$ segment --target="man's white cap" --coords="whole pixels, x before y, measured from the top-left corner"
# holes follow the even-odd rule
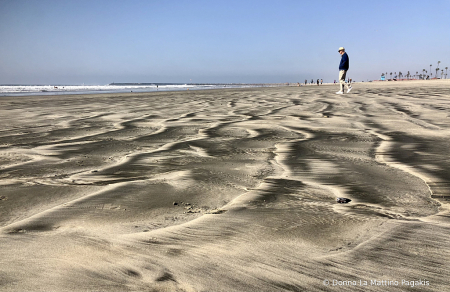
[[[338,51],[338,52],[341,51],[345,51],[345,48],[344,47],[340,47]]]

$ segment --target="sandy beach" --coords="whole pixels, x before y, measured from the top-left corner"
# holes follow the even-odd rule
[[[114,94],[0,97],[0,291],[387,291],[448,291],[450,283],[450,208],[450,80],[420,81],[356,83],[351,94],[335,95],[339,85],[305,86]],[[337,204],[338,196],[350,199],[348,204]]]

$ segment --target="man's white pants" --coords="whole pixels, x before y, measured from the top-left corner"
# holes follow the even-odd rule
[[[347,71],[345,70],[340,70],[339,73],[340,90],[342,92],[344,92],[344,86],[348,87],[347,88],[348,91],[349,87],[349,84],[345,82],[346,76]]]

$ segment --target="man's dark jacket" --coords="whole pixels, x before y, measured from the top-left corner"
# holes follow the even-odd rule
[[[347,54],[347,53],[343,52],[345,53],[341,56],[340,66],[339,64],[339,70],[343,70],[347,71],[349,68],[349,58]]]

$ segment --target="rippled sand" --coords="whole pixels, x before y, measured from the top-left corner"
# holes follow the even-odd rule
[[[351,94],[339,96],[335,85],[198,91],[31,97],[0,97],[0,291],[404,291],[411,287],[411,281],[422,281],[421,291],[446,291],[450,284],[450,218],[448,202],[450,198],[450,81],[357,83]],[[349,204],[336,204],[337,196],[352,199]],[[370,280],[399,282],[381,286],[374,285]],[[333,280],[350,282],[333,287]]]

